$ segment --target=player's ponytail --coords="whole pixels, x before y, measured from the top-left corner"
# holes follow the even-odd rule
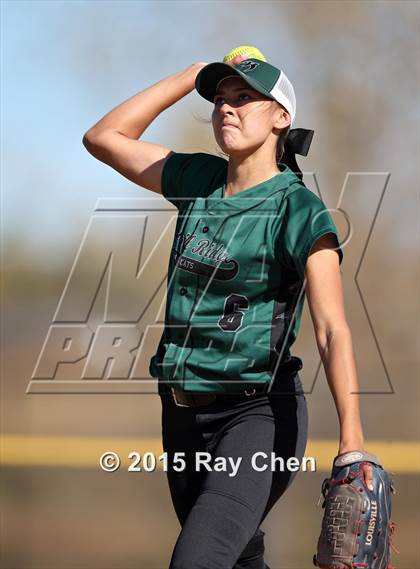
[[[276,157],[277,165],[281,162],[285,164],[302,180],[303,176],[301,171],[297,163],[295,154],[306,156],[308,153],[313,137],[314,131],[300,128],[292,129],[291,130],[287,129],[287,133],[284,141],[282,143],[280,139],[284,138],[281,134],[277,146],[277,156],[281,156],[280,160]],[[283,148],[279,147],[283,143]]]

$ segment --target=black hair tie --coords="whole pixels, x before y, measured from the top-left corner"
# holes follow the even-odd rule
[[[303,156],[307,156],[312,140],[314,134],[314,130],[311,130],[300,128],[290,130],[285,143],[284,152],[281,162],[286,164],[302,182],[303,175],[296,161],[295,153]]]

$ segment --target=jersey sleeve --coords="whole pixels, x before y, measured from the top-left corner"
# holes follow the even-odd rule
[[[203,153],[179,153],[175,152],[168,157],[164,164],[162,173],[161,184],[161,192],[163,196],[179,209],[186,200],[208,196],[217,186],[227,168],[227,161],[219,156]]]
[[[343,254],[337,229],[328,210],[322,200],[306,187],[301,186],[286,197],[285,217],[282,226],[279,245],[279,254],[284,264],[290,269],[296,271],[303,280],[308,256],[314,243],[324,234],[331,233],[335,236],[335,247],[339,257],[339,265],[342,261]]]

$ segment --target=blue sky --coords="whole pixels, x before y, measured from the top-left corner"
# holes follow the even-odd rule
[[[390,166],[379,146],[388,144],[391,131],[395,150],[391,153],[403,176],[415,176],[413,161],[407,161],[405,145],[418,150],[418,137],[406,131],[417,117],[415,82],[408,78],[408,67],[413,61],[413,54],[403,63],[394,55],[393,42],[409,41],[414,29],[406,28],[419,12],[413,2],[398,19],[395,15],[396,2],[372,3],[376,9],[357,15],[357,3],[352,2],[353,16],[338,2],[327,3],[251,2],[135,1],[124,1],[2,2],[2,167],[3,229],[7,235],[19,235],[36,254],[45,255],[45,246],[50,247],[50,257],[59,256],[61,247],[77,247],[98,197],[133,197],[149,194],[89,155],[81,143],[83,133],[114,106],[167,75],[177,72],[195,61],[216,61],[235,45],[256,44],[274,64],[285,69],[295,86],[298,96],[297,127],[315,128],[318,138],[326,127],[322,119],[322,111],[330,83],[340,78],[354,88],[357,106],[341,117],[343,139],[352,123],[352,113],[364,111],[360,107],[367,102],[369,113],[383,113],[384,127],[376,138],[374,132],[361,133],[351,144],[366,144],[372,170]],[[210,105],[193,92],[159,117],[146,131],[144,138],[178,150],[189,143],[181,133],[187,119],[193,121],[193,113],[210,113]],[[324,166],[323,152],[331,153],[321,137],[308,162],[310,171]],[[411,96],[399,111],[398,121],[390,112],[391,95],[399,89],[403,97],[411,92]],[[211,151],[206,134],[202,144]],[[334,27],[327,21],[335,12]],[[313,35],[312,43],[307,41],[308,29]],[[361,126],[370,120],[367,116],[360,120]],[[366,97],[360,94],[366,82]]]
[[[208,25],[215,8],[225,10],[223,3],[177,2],[32,2],[7,2],[3,4],[3,84],[2,101],[5,227],[8,234],[13,231],[28,237],[32,247],[41,247],[53,238],[54,242],[77,238],[99,196],[138,195],[142,190],[90,156],[81,144],[83,133],[109,110],[130,96],[169,74],[176,72],[199,60],[210,61],[221,58],[234,41],[217,37],[215,23]],[[177,143],[176,136],[171,135],[174,114],[171,108],[162,119],[148,129],[147,138],[163,144]],[[205,112],[209,107],[207,103],[198,101]],[[255,43],[259,36],[258,32],[252,38]]]

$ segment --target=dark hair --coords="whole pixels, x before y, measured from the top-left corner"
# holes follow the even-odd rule
[[[276,164],[278,165],[281,161],[283,157],[284,153],[286,140],[288,136],[290,129],[290,125],[282,129],[277,142],[276,153]]]

